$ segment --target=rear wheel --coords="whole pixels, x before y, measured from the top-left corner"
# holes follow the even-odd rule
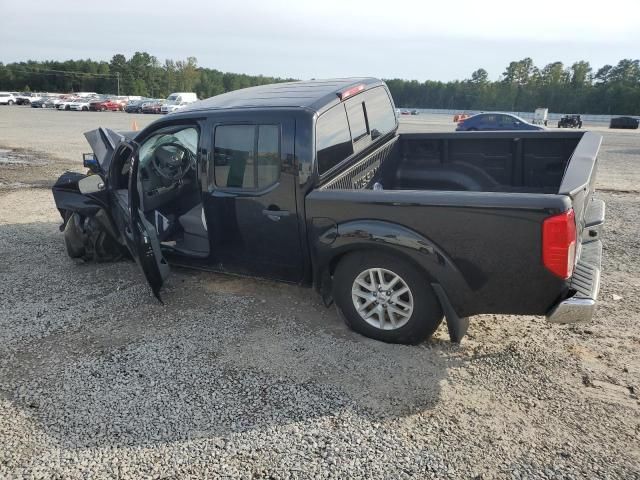
[[[384,253],[359,252],[350,254],[341,260],[334,274],[333,293],[335,301],[347,325],[354,330],[368,337],[392,343],[416,344],[431,336],[442,322],[443,314],[437,298],[420,270],[404,259]]]
[[[8,103],[9,106],[11,106],[15,103],[14,102],[13,100],[9,100]]]

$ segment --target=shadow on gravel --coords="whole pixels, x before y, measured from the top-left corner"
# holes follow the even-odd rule
[[[332,309],[325,309],[311,290],[271,282],[175,269],[164,291],[164,307],[152,297],[135,263],[79,264],[67,258],[57,224],[0,225],[0,243],[3,255],[0,308],[4,313],[0,321],[0,394],[25,415],[37,430],[63,448],[77,448],[168,443],[197,438],[218,438],[250,431],[269,437],[274,428],[300,429],[308,435],[333,428],[345,419],[367,423],[398,418],[433,408],[439,401],[441,385],[446,379],[448,370],[461,362],[448,342],[435,340],[416,347],[390,345],[366,339],[348,330]]]

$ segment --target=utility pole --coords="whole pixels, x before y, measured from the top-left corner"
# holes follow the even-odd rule
[[[120,72],[116,72],[117,84],[117,95],[120,96]]]

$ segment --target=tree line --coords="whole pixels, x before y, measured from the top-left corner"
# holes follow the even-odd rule
[[[490,82],[488,72],[481,68],[473,72],[468,80],[446,82],[430,81],[421,82],[396,79],[386,80],[397,106],[473,110],[532,111],[538,107],[548,107],[552,112],[571,113],[640,115],[640,60],[622,59],[615,65],[606,65],[596,71],[585,61],[578,61],[567,67],[561,62],[553,62],[541,68],[535,66],[531,57],[522,60],[510,62],[499,80]]]
[[[137,52],[127,59],[123,54],[115,54],[109,62],[89,60],[45,61],[41,62],[33,61],[4,64],[0,63],[0,90],[9,91],[66,92],[93,92],[110,94],[137,95],[154,98],[166,98],[170,93],[179,91],[196,92],[199,98],[206,98],[226,92],[252,86],[292,80],[270,77],[221,72],[214,69],[199,67],[195,57],[176,61],[168,59],[162,64],[156,57],[144,52]]]
[[[508,64],[499,80],[490,81],[488,72],[481,68],[473,72],[468,79],[445,82],[392,79],[386,80],[396,104],[400,107],[473,110],[531,111],[538,107],[546,107],[555,112],[605,114],[640,114],[640,60],[622,59],[615,65],[606,65],[595,71],[587,61],[578,61],[567,67],[561,62],[553,62],[541,68],[537,67],[530,57]],[[195,91],[200,99],[245,87],[292,80],[281,78],[230,73],[198,66],[196,57],[189,57],[185,60],[165,60],[163,64],[155,57],[146,52],[137,52],[129,58],[117,53],[110,61],[76,60],[38,62],[34,61],[0,64],[0,90],[61,92],[90,91],[101,93],[118,93],[162,98],[175,91]]]

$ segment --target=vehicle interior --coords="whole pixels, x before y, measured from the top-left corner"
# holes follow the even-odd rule
[[[203,208],[197,161],[198,129],[192,126],[178,126],[160,130],[143,142],[138,152],[139,158],[138,188],[141,198],[141,204],[146,220],[155,227],[158,239],[163,247],[176,253],[205,258],[209,253],[209,243],[206,221]],[[131,159],[129,150],[117,153],[120,163],[115,165],[115,192],[117,200],[124,208],[128,209],[128,185]]]
[[[558,193],[567,164],[580,139],[576,137],[568,138],[459,138],[433,138],[407,135],[402,136],[383,163],[377,177],[385,189],[398,190],[429,190],[546,193]]]

